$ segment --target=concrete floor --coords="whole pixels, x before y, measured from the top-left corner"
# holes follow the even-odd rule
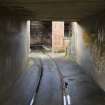
[[[57,54],[55,54],[51,57],[53,57],[59,67],[61,72],[63,75],[65,81],[68,81],[69,87],[69,94],[71,98],[71,105],[105,105],[105,92],[100,89],[95,83],[92,79],[91,77],[86,74],[85,73],[82,68],[75,63],[70,61],[70,60],[63,57],[59,57],[55,56]],[[51,53],[50,55],[52,55]]]
[[[68,92],[70,96],[71,105],[105,105],[105,94],[94,82],[91,77],[90,77],[83,72],[82,68],[75,63],[72,62],[64,57],[63,54],[58,54],[48,53],[54,60],[54,61],[44,54],[40,52],[34,52],[30,54],[30,58],[31,58],[29,65],[30,65],[28,69],[23,73],[22,74],[5,93],[5,94],[1,100],[0,98],[0,105],[63,105],[63,95],[62,86],[63,86],[58,70],[58,67],[63,76],[63,80],[67,82],[68,82]],[[37,88],[39,81],[41,71],[43,71],[42,73],[42,77],[40,83],[39,88]],[[34,100],[32,103],[32,99],[34,99]],[[56,61],[56,65],[55,63]]]
[[[35,91],[36,91],[39,80],[41,68],[40,65],[40,60],[38,57],[37,60],[31,57],[30,58],[29,65],[27,69],[22,73],[21,74],[12,84],[11,87],[8,88],[2,96],[2,100],[0,97],[0,105],[30,105],[33,95],[35,95]]]
[[[84,72],[81,67],[77,65],[78,64],[72,62],[68,59],[67,59],[61,54],[57,54],[49,53],[50,57],[51,55],[52,57],[56,63],[63,76],[63,80],[67,82],[68,82],[69,86],[68,85],[69,89],[68,92],[70,96],[71,105],[105,105],[105,94],[95,83],[92,79],[91,77],[84,73]],[[39,92],[36,99],[36,104],[33,105],[63,105],[62,99],[63,100],[62,92],[62,88],[59,86],[62,86],[60,79],[59,81],[60,77],[59,74],[58,74],[56,65],[49,59],[44,55],[44,59],[42,56],[43,71],[43,75],[41,83],[39,90]]]

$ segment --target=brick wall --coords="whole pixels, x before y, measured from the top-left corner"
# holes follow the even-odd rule
[[[64,22],[62,21],[53,21],[52,24],[52,50],[55,51],[60,51],[64,50]]]

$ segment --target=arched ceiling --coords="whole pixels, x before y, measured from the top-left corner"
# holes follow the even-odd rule
[[[2,5],[11,9],[15,9],[21,12],[23,10],[30,12],[31,16],[30,18],[35,19],[52,20],[52,19],[55,20],[61,20],[65,19],[72,20],[77,20],[87,16],[93,15],[99,12],[104,10],[105,8],[105,0],[0,0],[0,4],[2,4]]]

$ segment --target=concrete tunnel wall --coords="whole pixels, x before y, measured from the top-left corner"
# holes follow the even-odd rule
[[[92,76],[94,80],[98,83],[101,88],[105,90],[105,21],[104,17],[95,16],[93,17],[89,17],[86,19],[82,20],[78,22],[73,22],[72,25],[72,31],[71,52],[74,57],[80,66],[83,67],[86,72],[87,73]]]
[[[20,19],[17,19],[17,17],[2,17],[4,18],[0,18],[0,97],[4,93],[6,89],[10,87],[11,85],[22,72],[24,71],[28,61],[29,46],[30,45],[29,41],[30,37],[30,23],[31,22]]]

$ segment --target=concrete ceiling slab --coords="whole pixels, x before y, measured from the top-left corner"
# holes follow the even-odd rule
[[[14,9],[15,7],[16,9],[21,11],[21,8],[23,8],[29,12],[29,10],[32,14],[30,18],[36,19],[40,19],[47,20],[47,19],[51,20],[55,19],[54,20],[58,19],[56,20],[61,20],[66,19],[71,20],[80,19],[87,16],[93,15],[105,9],[105,0],[8,0],[10,1],[6,0],[4,1],[0,1],[1,4],[6,7]]]

